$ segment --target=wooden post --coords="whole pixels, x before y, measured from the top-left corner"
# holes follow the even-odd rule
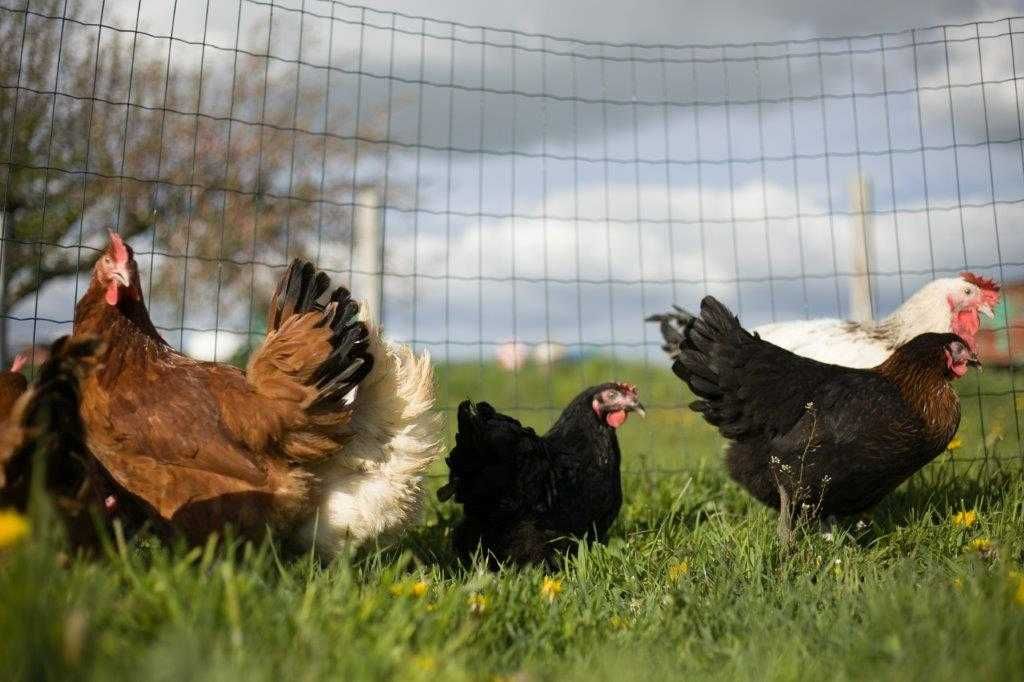
[[[383,305],[383,253],[380,193],[375,186],[362,187],[356,194],[354,239],[351,286],[353,298],[365,302],[367,319],[382,323]]]
[[[872,321],[873,315],[870,270],[871,203],[871,182],[866,176],[862,175],[851,179],[850,188],[852,217],[851,222],[851,277],[849,293],[850,314],[852,319],[859,322]]]

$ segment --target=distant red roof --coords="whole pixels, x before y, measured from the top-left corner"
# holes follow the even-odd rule
[[[999,366],[1024,365],[1024,282],[1019,281],[1006,284],[1000,289],[1001,301],[995,312],[995,318],[991,320],[984,318],[982,327],[977,336],[978,352],[984,365]]]

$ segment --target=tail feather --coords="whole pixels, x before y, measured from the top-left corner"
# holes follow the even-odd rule
[[[296,328],[288,326],[295,317],[316,311],[321,315],[311,327],[316,330],[328,327],[331,333],[327,341],[331,350],[309,374],[306,383],[317,388],[316,395],[308,409],[315,413],[327,413],[338,410],[345,405],[352,391],[372,370],[374,358],[369,349],[369,333],[365,323],[359,320],[359,304],[353,300],[348,289],[339,286],[331,294],[326,305],[319,303],[320,298],[330,286],[330,278],[308,261],[294,259],[280,280],[271,301],[267,318],[270,334],[285,335]],[[298,357],[285,351],[285,356]]]
[[[469,400],[464,400],[459,406],[457,414],[458,430],[456,434],[456,444],[446,459],[449,472],[449,482],[437,491],[437,499],[443,502],[455,496],[458,502],[461,498],[460,491],[465,481],[486,464],[477,453],[480,442],[482,423],[499,415],[490,404],[483,402],[476,404]]]
[[[680,346],[684,339],[686,330],[692,323],[696,316],[679,306],[673,305],[674,311],[670,311],[663,314],[657,314],[646,317],[645,322],[658,322],[663,339],[662,349],[673,359],[678,356]]]
[[[784,433],[806,412],[806,394],[793,384],[792,379],[798,376],[802,386],[813,386],[829,379],[837,368],[801,357],[767,342],[744,329],[735,315],[710,295],[702,301],[700,314],[687,325],[673,371],[688,384],[699,399],[689,406],[728,438],[738,439],[771,433]]]
[[[366,353],[375,359],[360,385],[349,422],[345,427],[346,442],[339,455],[324,463],[317,474],[325,491],[315,529],[315,542],[324,552],[333,553],[349,542],[359,543],[371,538],[388,538],[418,520],[424,497],[423,474],[440,455],[441,417],[434,408],[434,377],[429,354],[415,355],[408,346],[387,341],[372,322],[368,322],[368,345]]]
[[[279,279],[277,287],[271,300],[267,320],[269,331],[278,330],[284,321],[294,315],[314,309],[320,296],[326,291],[330,284],[330,280],[326,273],[317,271],[313,263],[299,259],[294,259],[285,274]]]

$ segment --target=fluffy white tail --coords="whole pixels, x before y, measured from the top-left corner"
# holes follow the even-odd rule
[[[441,415],[434,410],[434,384],[431,360],[426,351],[417,358],[408,346],[387,341],[374,324],[368,323],[374,366],[370,374],[358,385],[352,419],[346,427],[351,437],[337,456],[332,458],[317,472],[322,485],[315,541],[318,548],[332,554],[347,544],[392,536],[418,520],[424,496],[423,472],[441,455]]]

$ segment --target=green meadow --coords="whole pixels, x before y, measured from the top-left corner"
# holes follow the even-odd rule
[[[612,379],[637,383],[649,412],[646,420],[632,418],[620,429],[626,501],[608,545],[581,551],[558,575],[533,569],[492,572],[457,564],[446,543],[459,511],[431,500],[422,524],[395,546],[364,548],[326,563],[313,556],[285,556],[273,538],[255,545],[217,536],[200,548],[162,546],[146,535],[126,539],[114,533],[99,557],[68,556],[44,504],[35,505],[28,534],[0,551],[0,669],[5,680],[469,680],[774,679],[900,680],[1021,679],[1024,662],[1024,484],[1018,414],[1024,414],[1024,393],[1013,396],[1009,372],[987,369],[960,382],[964,419],[955,446],[863,518],[846,520],[827,535],[818,526],[802,529],[792,547],[779,547],[772,513],[747,497],[723,472],[719,436],[685,407],[690,396],[666,367],[595,358],[548,367],[528,366],[514,374],[476,363],[437,367],[438,398],[448,409],[450,443],[455,405],[466,397],[485,399],[542,431],[580,388]],[[432,491],[442,483],[443,463],[428,480]]]

